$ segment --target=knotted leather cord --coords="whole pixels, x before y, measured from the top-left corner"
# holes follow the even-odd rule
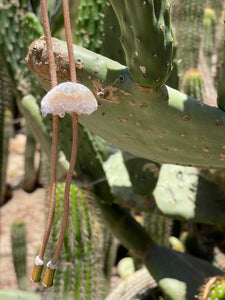
[[[49,214],[41,248],[38,257],[43,260],[44,255],[47,245],[52,227],[55,209],[56,182],[56,174],[57,158],[58,136],[58,115],[53,115],[52,125],[53,129],[52,136],[51,161],[50,187],[50,201]],[[42,24],[44,29],[47,48],[47,52],[49,65],[50,78],[51,84],[51,88],[57,87],[57,76],[56,72],[54,55],[53,51],[50,27],[49,23],[47,5],[46,0],[40,0],[42,15]]]

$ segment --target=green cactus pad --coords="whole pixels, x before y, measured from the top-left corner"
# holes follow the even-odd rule
[[[162,165],[158,182],[153,194],[155,198],[156,204],[162,213],[168,216],[188,220],[211,224],[218,224],[225,225],[225,195],[221,186],[212,181],[208,180],[206,176],[197,169],[192,167],[184,167],[172,165]]]
[[[127,68],[111,60],[74,45],[74,53],[78,68],[78,79],[92,90],[97,98],[99,105],[98,110],[89,117],[81,116],[79,120],[85,126],[89,128],[96,134],[113,144],[137,156],[162,163],[167,163],[219,168],[225,168],[225,152],[224,133],[225,115],[222,110],[202,103],[178,91],[165,86],[155,89],[140,87],[130,79]],[[27,58],[29,66],[37,75],[45,87],[49,88],[49,77],[46,62],[46,46],[43,39],[39,39],[32,44]],[[67,71],[68,65],[68,60],[66,46],[64,42],[54,39],[54,48],[59,81],[65,81],[69,79]]]
[[[170,9],[168,1],[152,1],[148,0],[144,1],[129,0],[125,1],[111,0],[111,3],[119,21],[121,32],[120,40],[126,56],[126,61],[131,78],[136,82],[143,86],[154,87],[158,87],[165,83],[170,73],[172,64],[172,49],[173,39],[171,34],[170,21]]]
[[[41,300],[41,296],[38,295],[33,293],[29,293],[24,291],[16,290],[0,290],[0,299],[3,300]]]
[[[127,169],[131,183],[132,183],[132,187],[135,193],[146,197],[151,196],[154,189],[156,185],[158,179],[158,175],[160,170],[160,165],[151,161],[141,158],[136,157],[127,152],[123,152],[124,163]]]

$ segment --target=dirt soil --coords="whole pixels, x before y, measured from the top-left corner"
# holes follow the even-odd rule
[[[16,220],[21,219],[25,222],[27,234],[27,269],[28,275],[32,273],[33,262],[34,258],[41,243],[43,232],[45,219],[44,214],[45,216],[45,191],[43,188],[39,188],[31,193],[25,193],[20,186],[22,185],[24,173],[24,164],[25,136],[21,134],[10,140],[10,150],[7,174],[7,181],[13,188],[20,187],[13,190],[11,199],[4,205],[0,209],[0,289],[17,289],[18,287],[15,273],[13,263],[11,246],[10,233],[11,224]],[[36,288],[36,285],[30,281],[28,289],[32,291]]]

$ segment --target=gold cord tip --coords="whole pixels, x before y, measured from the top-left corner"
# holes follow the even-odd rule
[[[43,265],[34,265],[32,274],[30,278],[33,282],[39,282],[41,280],[41,276],[43,268]]]
[[[50,262],[48,262],[43,282],[44,287],[51,287],[53,285],[53,281],[56,268],[56,265],[53,265],[50,260]]]

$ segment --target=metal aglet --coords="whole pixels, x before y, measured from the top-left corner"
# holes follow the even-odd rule
[[[53,281],[56,268],[56,264],[52,264],[50,260],[47,265],[43,282],[43,286],[47,288],[47,287],[51,287],[53,285]]]
[[[38,256],[35,258],[34,265],[31,277],[29,278],[34,282],[39,282],[41,280],[41,276],[44,264],[44,260],[41,260]]]

